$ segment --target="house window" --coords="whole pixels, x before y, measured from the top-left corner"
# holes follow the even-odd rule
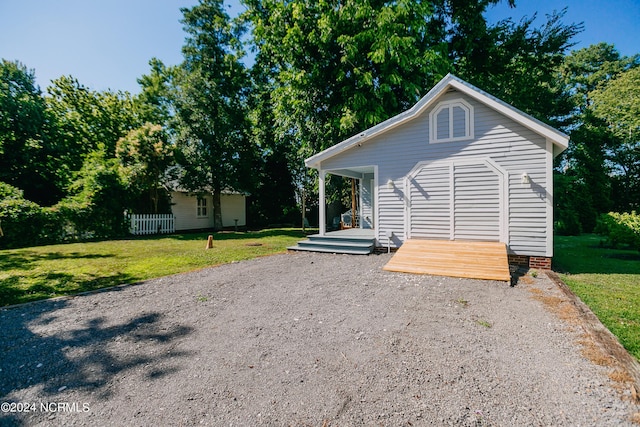
[[[197,200],[197,217],[200,218],[204,218],[208,217],[207,204],[207,199],[204,197],[198,197]]]
[[[430,142],[434,143],[464,140],[473,138],[474,133],[473,116],[473,107],[468,103],[461,99],[449,101],[444,101],[436,105],[430,114]]]

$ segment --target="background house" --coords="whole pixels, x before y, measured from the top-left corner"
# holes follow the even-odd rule
[[[172,205],[171,209],[175,219],[175,231],[181,231],[207,229],[213,228],[214,224],[213,205],[213,197],[211,193],[197,194],[179,190],[174,190],[170,192]],[[227,228],[242,227],[246,226],[246,195],[241,193],[226,190],[221,195],[221,203],[223,227]]]
[[[411,109],[307,159],[306,165],[319,170],[320,214],[320,236],[326,233],[325,191],[324,186],[326,174],[357,178],[360,190],[360,228],[370,228],[377,246],[399,247],[406,239],[430,239],[496,241],[505,243],[510,257],[517,261],[542,260],[549,265],[553,252],[553,158],[567,148],[569,138],[562,133],[452,75],[447,75]]]

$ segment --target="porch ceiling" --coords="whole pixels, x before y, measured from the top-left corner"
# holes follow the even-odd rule
[[[369,174],[374,173],[374,166],[358,166],[356,167],[352,167],[340,169],[330,169],[324,170],[329,174],[347,177],[356,178],[363,178],[364,174]]]

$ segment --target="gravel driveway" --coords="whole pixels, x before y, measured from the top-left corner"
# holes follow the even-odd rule
[[[544,274],[513,287],[497,282],[401,274],[381,271],[390,255],[359,256],[295,253],[266,257],[163,278],[72,298],[52,300],[0,310],[0,398],[3,403],[0,425],[147,425],[400,426],[439,425],[486,426],[577,425],[625,426],[638,408],[623,398],[605,369],[583,358],[576,328],[547,310],[535,295],[560,292]]]

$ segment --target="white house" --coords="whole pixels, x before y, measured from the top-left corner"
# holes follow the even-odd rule
[[[370,230],[377,246],[399,247],[408,239],[429,239],[495,241],[505,243],[510,257],[518,261],[534,259],[546,265],[553,255],[553,158],[568,147],[569,137],[453,75],[447,75],[409,110],[346,140],[305,160],[306,166],[319,170],[320,213],[320,236],[326,235],[325,182],[327,174],[357,178],[360,190],[360,228]]]
[[[181,231],[207,229],[213,228],[214,224],[213,199],[212,193],[200,195],[179,190],[174,190],[170,192],[172,207],[172,212],[175,218],[175,231]],[[241,193],[230,191],[223,191],[221,195],[221,206],[223,227],[228,228],[246,226],[246,196]]]

